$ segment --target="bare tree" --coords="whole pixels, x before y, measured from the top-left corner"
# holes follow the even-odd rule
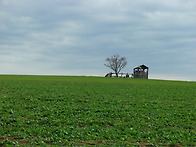
[[[121,57],[117,54],[115,55],[114,55],[110,57],[106,58],[106,62],[108,63],[104,64],[107,68],[108,67],[114,71],[116,75],[117,78],[118,76],[118,75],[122,68],[124,68],[126,66],[127,62],[125,57]]]

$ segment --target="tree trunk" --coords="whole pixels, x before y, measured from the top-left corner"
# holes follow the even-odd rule
[[[116,72],[115,71],[116,77],[118,77],[118,73]]]

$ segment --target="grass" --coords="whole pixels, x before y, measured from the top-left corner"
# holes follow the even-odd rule
[[[196,82],[190,82],[133,79],[115,78],[86,77],[58,76],[28,76],[0,75],[0,146],[29,146],[33,146],[37,145],[44,146],[89,146],[93,145],[102,146],[184,146],[195,146],[196,138],[196,130],[195,126],[196,122],[195,116],[196,112]]]

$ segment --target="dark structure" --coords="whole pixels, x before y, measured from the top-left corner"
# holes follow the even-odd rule
[[[148,74],[149,68],[146,66],[144,65],[140,65],[142,66],[135,67],[133,70],[133,78],[137,78],[148,79]]]
[[[132,78],[132,74],[126,73],[118,73],[118,77],[121,78]],[[106,73],[105,77],[117,77],[116,74],[117,73],[113,73],[111,72],[107,74]]]

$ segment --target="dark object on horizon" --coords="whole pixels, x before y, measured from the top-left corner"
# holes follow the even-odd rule
[[[139,78],[144,79],[148,79],[148,74],[149,68],[147,66],[143,65],[136,67],[133,69],[133,78]]]
[[[117,54],[115,55],[114,55],[110,57],[106,58],[106,62],[108,63],[104,64],[107,68],[108,67],[113,70],[116,76],[117,77],[118,77],[120,72],[122,69],[123,68],[127,65],[127,62],[125,57],[119,57],[121,56]],[[110,76],[113,76],[108,74],[107,76],[112,77]]]
[[[118,77],[121,78],[132,78],[132,75],[134,74],[124,73],[118,73]],[[108,73],[104,76],[107,77],[117,77],[116,74],[117,73],[113,73],[112,72]]]
[[[112,72],[109,73],[104,76],[107,77],[112,77],[113,72],[112,74]]]

